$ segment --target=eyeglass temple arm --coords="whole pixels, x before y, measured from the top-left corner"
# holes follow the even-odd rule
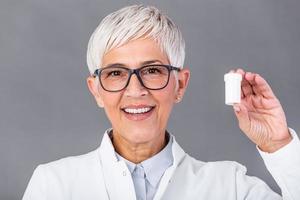
[[[99,74],[100,69],[96,69],[92,75],[94,78],[98,76]]]
[[[170,69],[172,70],[179,71],[177,72],[181,71],[181,69],[177,67],[172,67],[174,66],[169,65]]]

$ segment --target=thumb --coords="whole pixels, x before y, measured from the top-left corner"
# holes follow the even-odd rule
[[[234,112],[238,120],[240,129],[245,132],[247,132],[250,128],[250,119],[248,114],[248,110],[245,105],[241,104],[234,104],[233,106]]]

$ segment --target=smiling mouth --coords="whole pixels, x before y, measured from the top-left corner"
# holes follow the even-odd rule
[[[133,115],[139,114],[143,114],[151,112],[155,107],[156,106],[144,106],[146,107],[136,108],[123,108],[122,110],[127,114],[135,114]]]

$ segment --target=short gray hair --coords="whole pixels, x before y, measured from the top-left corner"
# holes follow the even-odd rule
[[[182,68],[184,63],[185,53],[185,42],[179,29],[172,21],[169,17],[153,6],[134,5],[123,8],[106,16],[100,23],[91,36],[88,44],[87,53],[87,62],[90,73],[93,74],[95,70],[101,67],[103,56],[110,50],[125,44],[130,41],[141,38],[152,38],[156,40],[165,54],[166,53],[171,65],[175,67]]]

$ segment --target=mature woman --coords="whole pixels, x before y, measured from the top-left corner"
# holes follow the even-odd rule
[[[169,116],[174,105],[182,100],[189,81],[190,73],[188,69],[183,68],[185,52],[184,47],[184,41],[178,28],[168,17],[155,8],[134,5],[126,7],[111,14],[104,18],[91,37],[88,45],[87,60],[91,76],[87,78],[87,84],[99,107],[103,107],[113,127],[105,132],[100,147],[94,151],[84,155],[66,158],[38,166],[31,179],[23,198],[25,200],[84,200],[104,200],[111,199],[115,200],[154,199],[203,199],[207,200],[226,199],[273,199],[283,199],[279,195],[275,193],[262,181],[256,178],[245,175],[246,168],[235,162],[204,162],[198,161],[186,154],[178,144],[172,134],[168,133],[166,129]],[[234,105],[234,110],[242,130],[256,145],[268,168],[282,190],[282,194],[284,199],[300,199],[300,142],[295,132],[287,126],[284,112],[278,100],[265,80],[259,75],[238,69],[231,72],[241,74],[243,78],[242,85],[242,103]]]

